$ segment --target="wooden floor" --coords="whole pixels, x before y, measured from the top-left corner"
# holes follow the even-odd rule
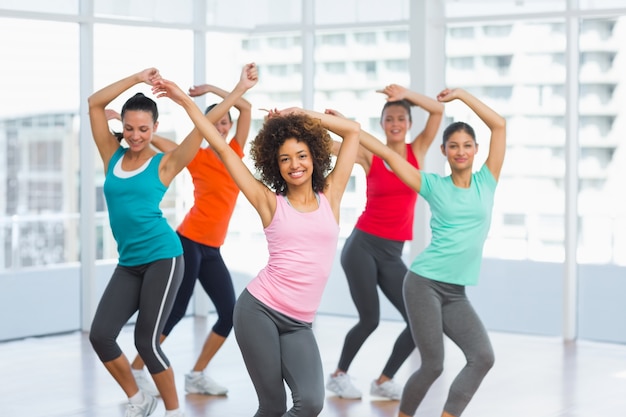
[[[565,344],[559,339],[511,334],[491,333],[492,340],[496,354],[496,364],[463,415],[469,417],[523,416],[528,417],[589,417],[626,415],[626,346],[585,342]],[[0,343],[0,415],[9,417],[115,417],[124,415],[125,397],[93,353],[85,333],[76,333]],[[175,370],[179,393],[186,417],[231,416],[251,417],[257,408],[256,396],[242,362],[234,337],[230,337],[209,368],[210,375],[231,390],[226,398],[184,394],[183,375],[191,366],[213,319],[209,318],[186,318],[177,327],[163,347]],[[388,417],[397,415],[398,402],[377,400],[369,396],[369,382],[378,375],[394,338],[403,326],[396,322],[383,322],[366,343],[352,365],[350,373],[364,393],[363,400],[342,400],[328,392],[321,417]],[[326,374],[334,370],[345,333],[354,322],[353,318],[318,316],[315,328]],[[434,385],[415,416],[439,417],[449,383],[463,364],[462,356],[454,345],[447,344],[445,373]],[[401,369],[395,379],[403,383],[412,370],[420,364],[416,353]],[[130,326],[120,335],[120,341],[128,356],[134,355]],[[164,409],[161,402],[153,416],[163,417]]]

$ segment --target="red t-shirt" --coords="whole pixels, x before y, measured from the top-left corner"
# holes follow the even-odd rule
[[[366,178],[367,182],[366,203],[365,208],[354,227],[365,232],[382,238],[399,241],[411,240],[413,236],[413,228],[414,210],[417,199],[417,192],[403,183],[385,163],[382,159],[374,154],[371,166]],[[407,162],[419,169],[418,163],[410,144],[406,144],[407,150]]]
[[[180,234],[189,239],[202,244],[213,247],[219,247],[223,245],[227,233],[228,225],[234,209],[239,192],[239,189],[222,162],[215,152],[210,147],[200,149],[192,161],[188,164],[187,168],[191,174],[194,186],[194,204],[187,214],[177,230]],[[234,137],[228,145],[242,158],[244,152]]]

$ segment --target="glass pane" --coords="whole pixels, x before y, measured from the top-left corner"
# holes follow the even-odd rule
[[[288,24],[288,23],[299,24],[302,20],[301,0],[257,0],[253,1],[245,0],[231,0],[227,1],[213,0],[207,0],[207,24],[211,26],[222,27],[249,28],[254,28],[265,25]]]
[[[445,0],[445,16],[452,18],[463,18],[475,16],[484,16],[544,12],[565,11],[566,7],[566,0],[526,0],[522,1],[516,0]]]
[[[624,8],[626,5],[623,0],[579,0],[579,7],[582,9],[592,9],[590,10],[601,9]]]
[[[0,9],[41,12],[65,14],[78,14],[79,8],[78,4],[79,0],[57,0],[53,1],[45,0],[0,0]]]
[[[623,50],[623,32],[626,27],[626,17],[609,19],[583,20],[580,25],[580,34],[579,119],[579,220],[578,262],[585,263],[626,265],[626,206],[623,196],[623,182],[626,160],[620,148],[623,138],[624,125],[620,121],[626,117],[626,96],[619,87],[625,80],[624,67],[618,56]]]
[[[408,27],[369,27],[365,29],[337,30],[317,31],[315,45],[314,108],[321,112],[328,107],[360,122],[363,129],[384,141],[385,137],[380,124],[380,114],[385,101],[385,96],[375,91],[392,82],[406,86],[410,85],[410,74],[408,70],[410,47],[408,36]],[[342,201],[342,210],[340,218],[340,247],[344,239],[348,237],[365,206],[366,194],[366,184],[365,173],[360,165],[355,165],[351,187],[347,189]],[[385,51],[373,55],[372,51]]]
[[[96,25],[94,32],[94,91],[111,83],[149,67],[157,67],[164,78],[171,79],[184,89],[193,84],[193,43],[191,31],[104,25]],[[98,246],[98,259],[117,258],[117,248],[110,231],[102,189],[104,181],[103,165],[98,153],[94,151],[94,165],[96,172],[97,213],[96,217],[99,239]],[[159,120],[158,133],[167,138],[179,142],[190,132],[192,125],[184,110],[167,98],[156,99],[159,111]],[[160,207],[174,229],[185,214],[184,205],[185,175],[179,174],[170,186]],[[128,98],[137,92],[142,92],[149,97],[154,97],[149,86],[144,83],[133,87],[112,102],[110,108],[120,111],[123,104]],[[127,41],[128,39],[151,40],[142,43],[138,48],[136,43]],[[167,54],[163,53],[162,45],[176,45],[176,48],[169,48]],[[120,126],[112,121],[111,126],[113,130],[120,131]]]
[[[0,55],[5,63],[0,83],[3,98],[0,102],[0,154],[3,160],[0,166],[0,239],[2,246],[0,253],[0,270],[78,261],[78,135],[79,70],[78,57],[78,28],[76,24],[21,20],[0,19]],[[45,62],[45,77],[38,73],[42,62]],[[43,32],[46,36],[31,36]]]
[[[193,19],[193,0],[179,0],[175,1],[163,0],[94,0],[94,14],[99,17],[110,17],[126,19],[137,21],[175,23],[191,23]]]
[[[485,257],[535,260],[561,262],[564,258],[564,187],[565,161],[564,157],[565,129],[565,26],[563,21],[541,22],[517,21],[450,26],[447,31],[446,50],[447,57],[446,80],[448,86],[467,88],[507,118],[507,152],[496,195],[490,234],[485,245]],[[478,153],[474,168],[479,169],[487,155],[489,131],[462,103],[452,102],[446,106],[446,114],[450,119],[466,121],[475,128],[479,145],[483,151]]]
[[[244,161],[253,172],[253,163],[248,156],[250,144],[262,126],[266,113],[260,109],[285,108],[295,106],[301,107],[303,83],[302,70],[302,52],[301,31],[276,33],[266,33],[261,35],[245,36],[233,34],[215,33],[207,33],[207,82],[228,90],[237,83],[243,65],[249,62],[254,62],[258,65],[259,83],[246,93],[245,97],[252,105],[252,124],[244,152]],[[229,226],[227,239],[222,251],[226,263],[236,271],[253,276],[264,266],[267,259],[267,244],[258,214],[241,193]],[[208,96],[205,101],[210,104],[220,100],[214,96]],[[241,262],[241,253],[246,253],[247,258],[245,263]],[[215,56],[219,57],[219,65],[215,64]],[[235,109],[231,117],[236,118],[237,114]],[[219,45],[216,50],[212,45]]]
[[[327,0],[315,0],[315,24],[357,23],[378,22],[392,22],[408,20],[409,16],[409,0],[388,0],[384,1],[376,0],[349,0],[345,1]]]

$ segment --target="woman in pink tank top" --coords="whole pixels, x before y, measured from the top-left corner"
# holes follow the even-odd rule
[[[270,112],[262,128],[252,143],[250,154],[260,179],[256,178],[202,114],[192,100],[170,81],[162,80],[153,88],[158,97],[167,96],[182,106],[218,155],[245,196],[258,212],[267,238],[270,255],[267,265],[242,293],[236,303],[234,315],[234,332],[248,371],[256,390],[259,403],[255,416],[318,416],[324,404],[324,385],[321,359],[312,329],[312,322],[331,268],[338,235],[340,203],[352,171],[359,145],[360,124],[338,116],[295,108]],[[328,130],[343,138],[335,165],[331,171],[331,140]],[[257,81],[256,65],[250,63],[241,75],[252,87]],[[288,411],[285,383],[290,387],[293,406]]]

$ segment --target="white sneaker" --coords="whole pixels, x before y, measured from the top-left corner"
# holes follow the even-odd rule
[[[184,417],[184,415],[183,411],[179,409],[175,413],[167,415],[167,417]],[[167,414],[167,411],[166,412]]]
[[[326,385],[326,388],[331,391],[338,395],[339,397],[347,399],[360,399],[362,395],[361,391],[352,384],[349,374],[341,373],[336,376],[330,375]]]
[[[155,397],[144,392],[144,399],[143,403],[139,404],[133,404],[129,402],[126,410],[125,417],[146,417],[153,413],[157,405],[157,400]]]
[[[190,373],[185,375],[185,388],[186,392],[193,394],[214,395],[219,396],[227,394],[228,390],[227,388],[220,385],[208,376],[203,373]]]
[[[132,372],[138,387],[143,392],[155,397],[159,396],[160,394],[154,383],[151,379],[143,369],[139,370],[135,369],[132,369]]]
[[[402,393],[402,388],[396,383],[392,380],[385,381],[381,384],[377,384],[376,380],[371,382],[370,395],[374,396],[387,398],[391,400],[400,400]]]

